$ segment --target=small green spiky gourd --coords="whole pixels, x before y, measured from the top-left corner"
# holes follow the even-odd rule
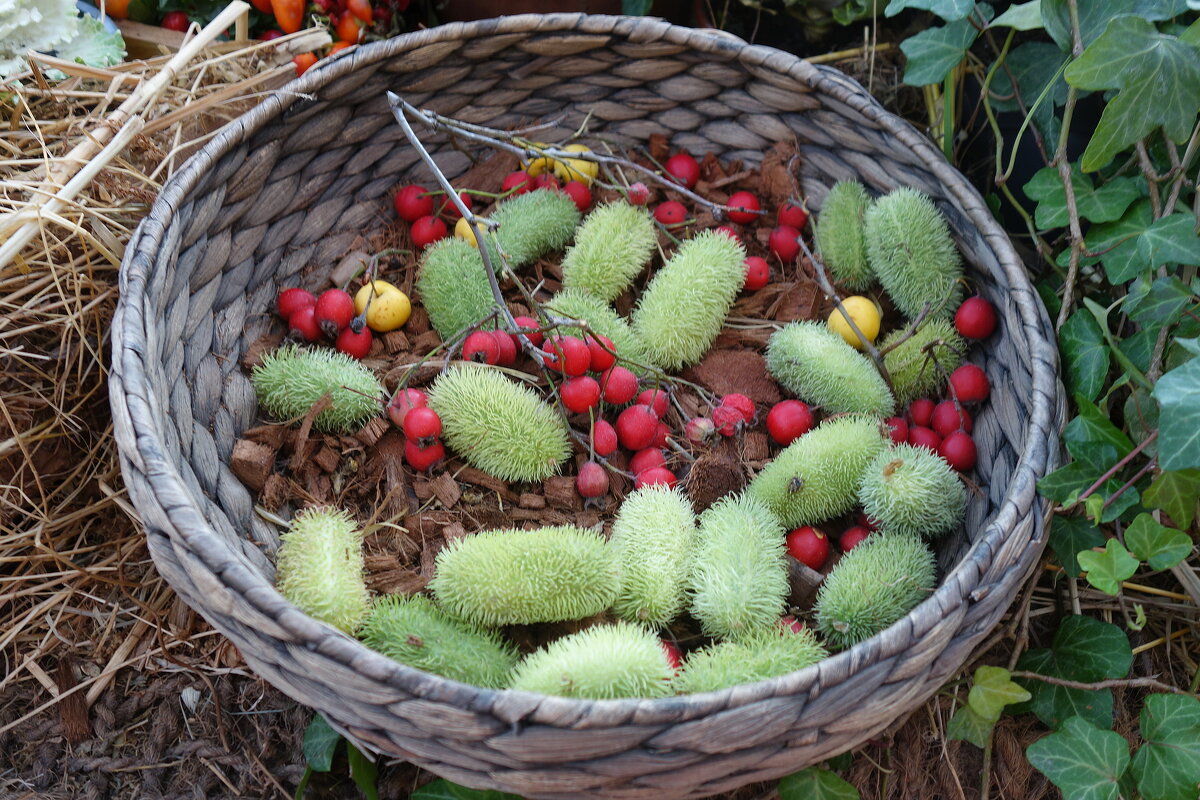
[[[428,405],[441,416],[444,439],[456,452],[477,468],[505,481],[537,481],[553,475],[570,454],[568,433],[562,418],[533,391],[512,381],[497,371],[480,365],[455,365],[438,377],[429,392]]]
[[[817,626],[830,648],[841,650],[865,640],[885,629],[905,615],[935,589],[935,558],[920,538],[901,534],[878,532],[866,538],[845,555],[825,579],[819,591],[815,607]]]
[[[595,332],[608,338],[613,342],[614,348],[624,366],[639,374],[643,374],[645,369],[635,365],[648,362],[646,350],[641,340],[625,320],[616,313],[608,303],[577,288],[573,289],[567,288],[554,295],[545,305],[545,309],[556,316],[586,321]],[[559,333],[581,338],[585,335],[579,328],[561,327]]]
[[[851,347],[841,335],[819,321],[791,322],[771,336],[766,353],[767,366],[772,375],[785,387],[802,399],[831,413],[854,412],[888,416],[894,411],[895,403],[888,386],[868,358]]]
[[[663,697],[671,694],[672,673],[659,638],[643,627],[621,622],[613,625],[597,625],[555,641],[543,649],[529,655],[516,666],[509,689],[588,699],[645,698]]]
[[[956,473],[941,457],[927,449],[899,443],[880,453],[862,471],[859,483],[859,498],[868,517],[878,522],[881,530],[898,533],[934,537],[950,532],[964,517],[966,505],[966,492]]]
[[[681,245],[674,255],[660,268],[642,294],[632,316],[633,329],[645,346],[651,362],[662,369],[676,369],[698,362],[706,353],[719,333],[731,307],[745,280],[745,251],[740,243],[719,232],[703,231]]]
[[[395,660],[424,671],[476,686],[499,689],[504,687],[519,657],[512,645],[493,632],[481,630],[449,616],[426,596],[387,595],[375,601],[359,629],[359,638],[369,647]]]
[[[294,517],[288,530],[282,534],[277,559],[276,586],[283,596],[307,614],[349,633],[353,632],[367,612],[369,596],[365,581],[365,566],[362,548],[363,534],[348,514],[336,508],[305,509]]]
[[[782,611],[789,589],[783,526],[766,505],[748,494],[721,499],[701,515],[690,577],[691,611],[707,635],[735,639],[775,626]]]
[[[689,501],[680,490],[658,485],[639,489],[628,495],[622,504],[612,528],[610,546],[615,552],[621,575],[621,586],[612,610],[623,619],[653,627],[662,627],[676,617],[684,607],[689,561],[695,536],[695,515]]]
[[[533,263],[548,252],[562,248],[570,241],[581,219],[581,215],[573,200],[563,192],[547,191],[533,191],[513,196],[499,204],[491,219],[498,224],[494,237],[484,237],[493,259],[493,265],[499,273],[502,267],[497,246],[503,250],[510,268],[516,270]]]
[[[875,201],[865,214],[865,238],[869,262],[884,289],[899,309],[910,318],[915,318],[927,302],[932,305],[934,318],[951,318],[961,301],[962,289],[960,281],[962,274],[960,256],[945,219],[928,197],[915,189],[900,187]]]
[[[607,303],[611,302],[629,286],[649,261],[657,245],[656,231],[650,214],[644,207],[634,206],[622,200],[600,206],[589,214],[575,234],[575,244],[567,250],[562,262],[563,284],[566,289],[577,288]]]
[[[857,181],[842,180],[834,184],[826,197],[816,221],[814,232],[815,242],[826,266],[837,282],[851,289],[861,291],[869,287],[875,277],[868,261],[864,236],[864,217],[872,201],[864,186]]]
[[[451,541],[436,557],[435,576],[428,586],[441,606],[454,616],[478,625],[491,626],[572,620],[597,614],[612,605],[620,581],[614,554],[605,539],[596,533],[567,525],[529,530],[487,530]]]
[[[850,510],[856,502],[860,477],[870,460],[885,449],[885,441],[879,420],[871,416],[848,415],[829,419],[779,452],[775,459],[768,463],[747,487],[746,492],[762,501],[788,528],[822,522]]]
[[[455,237],[449,237],[430,245],[423,254],[416,283],[416,288],[431,323],[444,341],[449,341],[460,332],[477,324],[495,309],[495,302],[481,257],[477,249],[465,240]]]
[[[896,400],[902,406],[906,406],[914,399],[938,395],[946,382],[948,374],[962,363],[961,353],[966,349],[965,343],[951,322],[943,319],[927,319],[912,336],[884,355],[884,363],[890,375]],[[896,329],[879,344],[880,351],[885,350],[904,335],[904,329]],[[943,368],[938,369],[934,361]],[[940,340],[943,344],[933,344]]]
[[[380,415],[383,388],[373,374],[358,361],[338,351],[326,348],[306,349],[293,345],[285,345],[263,356],[261,364],[252,370],[251,381],[260,405],[274,418],[284,420],[302,417],[327,393],[330,397],[330,405],[315,416],[313,426],[320,431],[330,433],[355,433],[373,417]]]
[[[689,654],[680,671],[673,680],[674,689],[680,694],[713,691],[746,683],[751,683],[790,673],[823,660],[829,654],[808,628],[796,633],[777,629],[758,631],[739,640],[718,643]]]

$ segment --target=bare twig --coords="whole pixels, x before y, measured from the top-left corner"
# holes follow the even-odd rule
[[[1182,695],[1191,696],[1188,692],[1152,678],[1112,679],[1089,683],[1076,681],[1049,676],[1034,672],[1018,670],[1011,673],[1011,677],[1029,679],[1067,688],[1093,691],[1116,688],[1144,688],[1156,691]]]

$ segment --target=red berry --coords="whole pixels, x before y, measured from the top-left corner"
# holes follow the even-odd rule
[[[730,196],[726,205],[739,210],[732,210],[727,212],[727,216],[731,221],[741,224],[753,223],[760,216],[757,212],[761,210],[761,206],[757,197],[749,191],[739,191]]]
[[[363,359],[370,350],[373,339],[371,330],[365,326],[356,332],[353,326],[346,326],[337,336],[334,347],[341,352],[356,359]]]
[[[559,190],[561,186],[557,178],[551,173],[544,172],[533,178],[531,185],[531,190],[547,189],[550,190]]]
[[[591,355],[587,345],[579,338],[565,335],[552,337],[545,342],[541,350],[547,354],[546,367],[561,372],[568,376],[580,376],[586,372],[590,363]]]
[[[277,29],[269,29],[260,34],[259,39],[264,42],[273,40],[281,37],[285,35],[283,32]]]
[[[931,429],[923,426],[914,425],[909,427],[908,443],[916,447],[923,447],[937,454],[941,443],[941,438],[938,433]]]
[[[321,336],[321,329],[315,317],[315,305],[299,309],[288,318],[289,334],[293,338],[309,342],[316,342]]]
[[[972,422],[970,414],[964,409],[960,411],[955,406],[954,401],[948,400],[940,403],[935,407],[932,419],[932,427],[940,436],[944,437],[957,430],[963,430],[969,433],[972,428]]]
[[[639,489],[647,486],[664,485],[670,488],[676,485],[677,479],[674,473],[664,467],[655,467],[644,471],[636,475],[634,485],[634,489]]]
[[[955,317],[955,325],[959,333],[967,339],[985,339],[993,333],[997,324],[996,312],[991,303],[980,296],[974,296],[964,301],[956,312]]]
[[[285,319],[289,318],[297,311],[303,308],[315,306],[317,299],[315,295],[301,288],[289,288],[281,291],[277,298],[277,309],[280,316]]]
[[[609,477],[606,469],[594,461],[589,461],[581,465],[576,480],[576,487],[578,492],[582,497],[591,499],[603,496],[609,491]]]
[[[563,187],[563,191],[572,199],[577,209],[581,212],[585,212],[591,206],[593,198],[590,189],[580,181],[572,180]]]
[[[658,418],[648,406],[640,405],[632,405],[621,412],[617,419],[615,426],[621,445],[632,452],[648,447],[655,437],[658,422]]]
[[[612,454],[618,448],[618,438],[615,430],[611,424],[604,420],[595,420],[591,434],[592,449],[597,456],[606,457]]]
[[[726,225],[724,225],[715,229],[716,232],[724,235],[733,241],[740,243],[741,239],[737,231]]]
[[[748,396],[738,393],[730,393],[723,396],[720,401],[720,405],[732,407],[740,413],[744,422],[748,425],[753,423],[756,415],[756,407],[753,401]]]
[[[407,185],[399,190],[394,197],[394,205],[397,213],[405,222],[414,223],[419,219],[433,214],[434,202],[433,196],[429,195],[425,187],[420,185]]]
[[[412,441],[430,440],[439,437],[442,432],[442,422],[437,412],[426,406],[410,409],[405,418],[403,428],[406,438]]]
[[[787,200],[777,211],[777,221],[779,225],[785,225],[794,228],[798,230],[802,230],[808,221],[808,213],[800,202],[793,200]]]
[[[784,263],[790,263],[796,258],[800,251],[799,239],[800,233],[798,229],[785,225],[779,225],[771,231],[768,242],[768,246],[772,253]]]
[[[328,289],[318,297],[315,307],[316,320],[325,334],[331,338],[336,338],[339,333],[349,325],[355,314],[353,299],[346,291],[339,289]]]
[[[526,193],[531,190],[531,179],[527,172],[519,170],[508,174],[503,181],[501,189],[502,193],[512,191],[513,195],[517,195]]]
[[[740,426],[745,424],[744,416],[740,410],[731,406],[719,405],[712,412],[710,416],[717,431],[723,436],[730,437],[736,433]]]
[[[427,447],[421,448],[416,442],[406,439],[404,452],[405,460],[417,471],[428,471],[445,457],[445,451],[444,446],[440,441],[436,441]]]
[[[501,366],[512,366],[516,361],[518,351],[517,342],[514,336],[505,331],[500,330],[496,330],[491,332],[499,351],[499,356],[496,363]]]
[[[684,432],[687,439],[694,444],[698,445],[707,442],[716,432],[716,428],[712,420],[708,417],[696,417],[689,420],[685,425]]]
[[[521,316],[513,318],[519,330],[524,331],[527,337],[535,347],[540,346],[544,339],[543,334],[538,330],[541,326],[537,320],[528,316]]]
[[[613,365],[616,359],[615,354],[616,348],[611,339],[599,334],[591,334],[586,339],[590,355],[589,370],[595,372],[603,372]]]
[[[186,13],[182,11],[172,11],[164,15],[161,22],[161,27],[178,32],[187,32],[190,23]]]
[[[895,444],[905,443],[908,439],[909,429],[908,423],[902,417],[891,417],[884,420],[890,431],[891,441]]]
[[[491,331],[474,331],[466,337],[463,343],[462,356],[464,360],[493,365],[498,363],[500,356],[500,347]]]
[[[743,263],[746,273],[743,289],[750,291],[756,291],[768,285],[770,274],[769,265],[765,259],[757,256],[752,256],[745,259]]]
[[[871,529],[864,526],[855,526],[846,530],[840,538],[839,545],[843,552],[848,552],[872,533]]]
[[[779,445],[786,446],[813,428],[814,420],[813,415],[808,405],[798,400],[790,399],[776,404],[768,413],[766,420],[766,425],[770,436]]]
[[[616,405],[622,405],[631,401],[637,393],[638,385],[638,379],[630,370],[618,365],[614,365],[600,375],[600,381],[605,402]]]
[[[676,201],[667,201],[660,204],[654,209],[653,216],[660,223],[669,227],[680,225],[687,219],[687,209],[683,204]]]
[[[565,407],[573,413],[584,413],[598,405],[601,393],[599,383],[593,378],[586,376],[577,376],[563,382],[559,388],[560,396]]]
[[[668,439],[670,435],[670,428],[664,423],[660,421],[656,429],[655,436],[651,444],[652,447],[665,448],[668,446]]]
[[[451,221],[455,221],[462,216],[457,206],[450,197],[444,197],[438,213]],[[463,191],[458,193],[459,198],[468,211],[473,211],[473,202],[470,195]]]
[[[959,367],[952,372],[950,378],[950,383],[960,403],[980,403],[988,397],[990,389],[989,381],[985,372],[977,365],[968,363]]]
[[[628,201],[633,205],[644,205],[648,203],[650,198],[650,190],[643,182],[635,182],[628,187]]]
[[[447,226],[442,220],[431,215],[422,217],[413,222],[410,229],[410,238],[416,247],[423,249],[447,236]]]
[[[959,471],[964,472],[971,470],[975,465],[977,460],[977,451],[974,441],[967,433],[960,431],[954,431],[944,438],[938,451],[939,455],[953,468]]]
[[[879,526],[878,522],[868,517],[864,511],[860,511],[857,516],[856,519],[857,526],[864,527],[870,531],[874,531],[878,530]]]
[[[804,622],[797,620],[794,616],[788,615],[781,617],[778,623],[781,634],[799,634],[803,632],[805,628]]]
[[[678,672],[683,663],[683,653],[676,644],[662,639],[661,643],[669,667],[674,671]]]
[[[396,426],[403,429],[405,420],[409,411],[416,408],[425,407],[427,403],[427,396],[421,389],[407,388],[397,392],[390,402],[387,409],[389,417]]]
[[[661,448],[651,446],[637,451],[631,458],[629,464],[629,469],[635,476],[640,473],[650,469],[661,467],[665,467],[666,463],[665,454]]]
[[[699,179],[700,173],[699,163],[687,152],[680,152],[668,159],[664,165],[666,172],[685,187],[689,189],[693,188]]]
[[[655,414],[657,418],[661,419],[666,413],[668,409],[669,401],[668,395],[665,389],[652,389],[643,390],[637,397],[636,403],[640,405],[649,406]]]
[[[810,526],[804,526],[795,529],[788,533],[786,539],[787,552],[794,558],[812,569],[819,571],[824,565],[830,554],[830,544],[827,536],[817,528]]]
[[[933,401],[927,398],[920,398],[912,402],[909,407],[908,414],[908,418],[914,425],[928,427],[930,426],[935,405]]]

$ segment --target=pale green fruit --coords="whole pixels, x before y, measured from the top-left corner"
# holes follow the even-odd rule
[[[869,261],[882,286],[898,308],[911,319],[917,317],[927,302],[934,310],[932,316],[947,319],[953,316],[962,299],[962,270],[960,256],[945,219],[927,196],[912,188],[899,188],[875,201],[865,214],[865,238]]]
[[[621,574],[621,588],[612,608],[620,618],[654,627],[662,627],[676,617],[685,606],[688,568],[696,533],[695,518],[690,502],[680,490],[659,485],[641,488],[628,495],[622,504],[612,528],[610,545],[615,551]]]
[[[878,522],[881,530],[930,537],[936,537],[952,531],[963,519],[966,506],[966,492],[957,474],[944,459],[925,448],[899,443],[880,453],[868,464],[859,479],[859,494],[866,516]]]
[[[871,201],[864,186],[856,181],[845,180],[835,183],[826,197],[816,221],[814,235],[817,248],[834,280],[846,287],[858,291],[867,289],[875,278],[868,261],[864,236],[864,218]]]
[[[295,516],[288,531],[282,534],[277,559],[276,587],[284,597],[310,616],[334,626],[347,633],[352,633],[367,612],[369,596],[364,577],[363,534],[346,512],[330,508],[303,510]]]
[[[656,232],[651,216],[645,208],[621,200],[598,207],[587,216],[575,234],[575,244],[567,250],[562,263],[563,285],[567,290],[577,288],[607,303],[612,301],[626,289],[649,262],[657,246]]]
[[[285,345],[263,356],[261,364],[252,370],[251,378],[259,403],[270,416],[280,420],[293,420],[303,417],[317,401],[328,393],[331,404],[315,416],[313,426],[319,431],[333,433],[354,433],[382,411],[383,388],[371,372],[358,361],[338,351],[327,348],[304,349],[293,345]]]
[[[689,654],[673,683],[679,694],[713,691],[746,683],[751,683],[790,673],[823,660],[828,654],[810,630],[805,629],[797,633],[776,628],[756,632],[736,641],[720,642]]]
[[[659,638],[643,627],[622,622],[611,625],[598,625],[557,640],[546,647],[527,656],[515,669],[509,689],[586,699],[647,698],[663,697],[670,694],[672,673]]]
[[[789,390],[808,403],[819,406],[829,413],[858,412],[887,417],[894,411],[895,403],[889,388],[871,361],[848,344],[843,337],[823,323],[812,321],[790,323],[772,335],[766,353],[767,366],[772,375]]]
[[[897,402],[904,407],[917,398],[938,396],[945,385],[949,374],[961,364],[966,345],[951,321],[942,319],[927,319],[912,336],[884,355],[884,364],[889,373]],[[880,351],[885,350],[902,337],[905,331],[897,328],[879,344]]]

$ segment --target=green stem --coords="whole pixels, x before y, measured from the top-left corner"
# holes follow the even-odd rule
[[[954,108],[955,74],[957,67],[950,70],[945,79],[943,89],[943,132],[942,137],[943,151],[948,161],[954,164],[954,138]]]

